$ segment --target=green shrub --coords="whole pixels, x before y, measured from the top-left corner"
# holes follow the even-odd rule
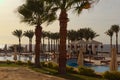
[[[46,65],[48,66],[46,67],[53,68],[53,63],[51,62],[50,62]]]
[[[27,65],[32,65],[32,63],[29,59],[27,62]]]
[[[48,62],[47,65],[47,67],[53,69],[58,70],[58,64],[57,64],[53,62]]]
[[[17,61],[16,64],[21,65],[23,65],[23,62],[21,61]]]
[[[44,62],[40,62],[41,66],[46,67],[47,67],[47,64]]]
[[[53,69],[58,70],[58,65],[53,63]]]
[[[109,80],[120,80],[120,72],[111,72],[107,71],[103,74],[104,78],[105,78]]]
[[[82,75],[90,76],[94,76],[95,78],[96,75],[94,71],[95,70],[90,69],[92,68],[84,67],[78,67],[79,73]]]
[[[6,61],[7,64],[11,64],[12,62],[9,60]]]
[[[67,73],[68,72],[74,72],[74,68],[70,66],[66,66]]]

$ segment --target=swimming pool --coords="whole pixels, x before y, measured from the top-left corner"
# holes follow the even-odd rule
[[[74,67],[78,67],[77,60],[78,59],[71,59],[67,60],[66,64],[67,62],[67,65]],[[92,64],[85,61],[84,62],[84,66],[92,66]]]
[[[109,70],[109,66],[101,66],[103,65],[97,66],[93,65],[90,63],[84,62],[84,66],[86,66],[92,68],[94,70],[96,71],[94,72],[104,72]],[[77,60],[78,59],[70,59],[68,60],[67,61],[67,65],[74,67],[78,67]],[[7,60],[14,61],[13,58],[13,56],[8,57],[6,56],[2,57],[4,56],[0,56],[0,61],[6,61]],[[22,57],[17,56],[18,60],[20,60],[26,62],[29,60],[31,59],[27,56],[20,56]],[[46,59],[41,57],[40,60],[41,61],[46,61]],[[35,55],[34,57],[33,55],[31,61],[34,62]],[[118,68],[119,72],[120,70],[120,65]],[[52,59],[48,58],[47,61]]]
[[[18,56],[17,54],[17,60],[24,61],[22,62],[27,62],[29,59],[31,62],[35,62],[34,59],[35,61],[35,56],[34,55],[28,56],[24,56],[22,55]],[[7,60],[14,61],[13,56],[14,58],[13,54],[12,56],[0,56],[0,61],[6,61]],[[49,57],[47,57],[47,59],[41,56],[40,59],[41,63],[43,61],[50,61],[52,59]]]
[[[109,71],[110,67],[109,69],[109,66],[99,65],[100,66],[96,65],[92,65],[92,63],[88,63],[84,62],[84,66],[86,66],[92,68],[94,70],[96,71],[94,72],[102,72]],[[67,65],[74,67],[78,67],[77,60],[78,59],[69,59],[71,60],[67,60]],[[118,68],[119,72],[120,70],[120,65]]]

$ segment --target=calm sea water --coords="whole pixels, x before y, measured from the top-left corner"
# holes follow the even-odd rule
[[[100,52],[110,52],[110,44],[104,44],[102,50],[100,46],[98,46],[98,51],[100,51]],[[2,48],[3,49],[5,45],[0,45],[0,48]],[[7,48],[9,48],[9,46],[11,46],[11,44],[7,44]],[[46,50],[48,50],[48,46],[47,45],[45,45]],[[120,45],[118,46],[118,50],[120,52]],[[25,47],[26,46],[26,44],[23,44],[22,46]],[[34,51],[34,44],[33,44],[33,49],[32,50]],[[27,47],[27,49],[30,47]],[[27,45],[27,46],[29,46]],[[54,46],[54,45],[53,45]],[[53,48],[54,48],[54,47]]]
[[[106,52],[110,52],[110,44],[104,44],[102,50],[99,45],[98,50],[99,51]],[[118,45],[118,50],[120,53],[120,45]],[[115,46],[115,45],[114,44],[114,46]]]

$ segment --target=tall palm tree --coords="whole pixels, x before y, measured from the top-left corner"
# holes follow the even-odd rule
[[[53,41],[54,37],[53,33],[50,33],[51,45],[50,43],[51,47],[51,52],[53,49]]]
[[[58,51],[58,50],[59,40],[58,42],[59,38],[59,33],[57,31],[55,34],[56,46],[56,51]]]
[[[11,33],[19,39],[19,54],[21,51],[21,39],[23,35],[22,32],[22,30],[16,30]]]
[[[43,50],[42,51],[46,50],[45,49],[45,45],[44,40],[45,42],[45,37],[47,36],[47,32],[43,31],[42,33],[43,43],[42,48]]]
[[[90,34],[89,32],[90,36],[91,41],[92,40],[100,35],[95,32],[96,31],[91,30]]]
[[[119,25],[112,25],[111,27],[111,31],[112,29],[114,33],[115,31],[116,37],[116,51],[118,55],[118,34],[120,29]]]
[[[29,38],[29,52],[32,52],[32,39],[34,35],[34,31],[32,30],[31,30],[24,31],[24,35],[23,33],[24,36]]]
[[[112,43],[113,31],[110,29],[108,30],[104,33],[110,37],[110,45],[111,49],[110,50],[112,50]],[[111,52],[112,51],[110,51],[110,52]]]
[[[40,67],[41,65],[39,64],[40,60],[40,47],[41,41],[42,27],[41,25],[46,22],[47,24],[48,25],[56,19],[56,13],[51,10],[51,7],[54,5],[50,4],[48,4],[44,1],[46,0],[26,0],[26,2],[18,8],[18,11],[20,15],[21,13],[22,21],[25,22],[26,22],[31,25],[35,25],[35,34],[36,38],[35,43],[36,41],[35,46],[35,65],[36,67]]]
[[[68,40],[73,41],[77,40],[78,36],[77,37],[77,32],[74,30],[71,30],[67,31],[67,36]]]
[[[92,29],[91,31],[91,28],[83,28],[83,37],[87,42],[90,38],[90,34],[88,33],[91,33]]]
[[[50,53],[50,32],[48,32],[46,33],[48,40],[48,50]]]
[[[57,11],[59,8],[60,12],[59,17],[60,33],[60,42],[59,53],[60,51],[59,58],[59,73],[61,74],[65,74],[66,72],[66,43],[67,29],[67,25],[68,21],[69,21],[67,12],[70,10],[77,11],[78,14],[80,14],[83,9],[87,9],[91,7],[91,4],[95,1],[99,1],[97,0],[47,0],[50,4],[54,5],[53,10],[53,11]]]
[[[53,48],[55,52],[55,50],[56,46],[55,48],[56,43],[55,45],[56,39],[56,34],[54,32],[52,38],[54,42],[53,46],[54,44],[54,48]]]
[[[51,38],[54,42],[54,51],[56,51],[57,47],[57,45],[56,47],[59,37],[59,33],[55,32],[57,33],[52,33],[51,36]]]
[[[83,30],[85,29],[80,28],[82,29],[77,30],[78,39],[82,40],[84,36],[83,35],[84,31]]]

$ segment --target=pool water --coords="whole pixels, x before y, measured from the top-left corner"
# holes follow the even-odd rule
[[[94,72],[102,72],[109,71],[110,70],[109,66],[92,66],[90,67],[96,71]],[[118,66],[118,71],[120,71],[120,66]]]
[[[77,60],[78,59],[70,59],[68,60],[67,61],[67,65],[74,67],[78,67]],[[84,61],[84,66],[92,66],[92,64]]]
[[[96,71],[94,72],[104,72],[109,70],[109,66],[101,66],[103,65],[97,66],[93,65],[90,63],[84,62],[84,66],[86,66],[92,68],[94,70]],[[77,60],[78,59],[70,59],[68,60],[67,61],[67,65],[74,67],[78,67]],[[1,57],[0,55],[0,61],[6,61],[7,60],[14,61],[13,58],[13,56],[9,57],[4,56],[6,57]],[[27,61],[31,59],[27,56],[20,56],[22,57],[17,56],[19,61],[19,57],[21,61],[27,62]],[[45,58],[41,58],[40,62],[41,61],[46,61],[46,59]],[[33,55],[31,61],[34,62],[34,57]],[[119,72],[120,70],[120,65],[118,68]],[[48,60],[50,60],[49,58]]]
[[[96,71],[94,72],[102,72],[109,71],[109,66],[104,66],[100,65],[98,66],[91,66],[92,69]]]
[[[96,71],[94,72],[102,72],[109,71],[110,67],[109,69],[109,66],[105,66],[101,65],[97,66],[96,65],[92,65],[92,63],[88,63],[84,62],[84,66],[86,66],[92,68],[94,70]],[[77,60],[78,59],[69,59],[71,60],[67,60],[67,65],[74,67],[78,67]],[[118,68],[119,72],[120,70],[120,65]]]
[[[29,59],[31,62],[35,62],[34,59],[35,61],[35,56],[34,55],[30,56],[18,56],[17,54],[17,60],[24,61],[22,62],[27,62]],[[7,60],[14,61],[13,56],[14,58],[13,54],[12,56],[0,56],[0,61],[6,61]],[[43,61],[48,61],[52,59],[49,57],[47,59],[43,57],[40,57],[40,61],[42,62]]]

